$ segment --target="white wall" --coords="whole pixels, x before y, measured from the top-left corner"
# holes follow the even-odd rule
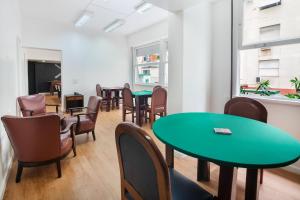
[[[21,32],[19,4],[17,0],[1,0],[0,3],[0,71],[0,91],[1,95],[0,100],[0,116],[3,116],[5,114],[16,115],[16,98],[19,93],[19,89],[20,85],[18,81],[19,68],[21,51],[20,44],[20,38],[21,40],[20,32]],[[4,192],[9,169],[10,168],[13,154],[11,148],[10,144],[1,122],[0,125],[0,199],[2,199]]]
[[[225,103],[230,99],[231,75],[231,0],[219,0],[212,3],[212,65],[211,80],[210,82],[211,86],[210,111],[213,112],[223,113]]]
[[[87,103],[88,96],[96,94],[95,90],[95,86],[98,82],[103,86],[121,86],[126,82],[128,82],[131,76],[130,59],[130,55],[128,49],[126,37],[111,34],[107,35],[95,33],[84,32],[79,29],[75,29],[73,26],[64,24],[53,24],[49,22],[41,21],[33,19],[25,18],[22,23],[23,27],[23,45],[26,47],[32,47],[62,50],[62,90],[63,94],[69,94],[74,92],[78,92],[85,95],[85,103]]]
[[[197,5],[184,10],[183,19],[183,111],[186,112],[208,111],[210,104],[210,93],[211,59],[212,24],[211,3],[207,1],[203,1]]]
[[[169,21],[165,20],[155,24],[154,24],[150,26],[135,33],[128,35],[127,38],[130,54],[130,58],[132,62],[132,46],[133,47],[135,47],[154,42],[164,39],[168,38],[168,22]],[[152,90],[154,86],[140,85],[134,84],[133,87],[134,90]],[[133,76],[132,63],[131,61],[131,79]],[[131,86],[134,82],[134,80],[131,80]]]
[[[168,88],[168,113],[170,114],[175,113],[182,112],[183,90],[183,75],[182,77],[183,71],[183,14],[180,10],[179,12],[173,13],[169,15],[169,20],[168,24],[169,34],[168,40],[169,54]]]

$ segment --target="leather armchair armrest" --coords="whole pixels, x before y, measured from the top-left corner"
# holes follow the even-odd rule
[[[64,134],[71,130],[72,126],[76,124],[75,122],[72,122],[66,125],[68,126],[64,127],[66,128],[62,130],[61,129],[60,134]]]
[[[72,108],[69,108],[71,115],[72,117],[75,110],[83,109],[87,109],[87,107],[76,107]]]
[[[97,112],[93,112],[89,113],[85,113],[74,115],[77,117],[77,121],[79,124],[80,120],[80,116],[84,116],[95,115],[96,113]]]

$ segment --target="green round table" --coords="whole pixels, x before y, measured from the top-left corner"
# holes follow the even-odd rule
[[[257,183],[258,169],[263,168],[275,168],[289,165],[297,161],[300,157],[300,143],[288,133],[272,126],[255,120],[231,115],[208,113],[180,113],[161,118],[154,123],[153,128],[154,133],[163,143],[172,148],[191,156],[215,163],[221,166],[220,172],[218,197],[223,200],[230,199],[231,194],[228,190],[232,190],[232,176],[234,167],[242,167],[247,168],[246,193],[245,199],[257,199]],[[214,133],[214,128],[227,128],[231,130],[232,135],[223,135]]]

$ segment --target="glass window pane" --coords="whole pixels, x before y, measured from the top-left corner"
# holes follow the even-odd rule
[[[243,11],[243,39],[242,43],[243,45],[263,42],[267,41],[288,39],[300,37],[300,14],[299,10],[300,6],[300,0],[287,0],[283,1],[273,0],[244,0]]]
[[[136,69],[136,74],[135,78],[136,78],[135,82],[137,83],[144,84],[158,84],[159,82],[159,65],[152,65],[148,66],[137,66]]]
[[[270,86],[269,84],[270,90],[280,91],[276,94],[275,92],[272,96],[289,99],[284,95],[291,94],[296,94],[296,90],[295,85],[292,84],[290,80],[296,78],[294,77],[300,78],[300,44],[294,44],[290,45],[284,45],[280,46],[272,47],[267,57],[271,58],[268,60],[261,60],[261,53],[262,49],[240,50],[240,81],[241,87],[248,89],[256,89],[261,81],[269,80]]]
[[[164,77],[165,75],[165,79],[164,82],[165,80],[165,85],[168,85],[168,63],[165,63],[165,72]]]

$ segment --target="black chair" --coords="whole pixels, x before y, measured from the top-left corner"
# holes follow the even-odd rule
[[[122,123],[117,126],[115,134],[121,178],[121,199],[124,200],[171,200],[171,199],[178,200],[207,200],[214,199],[214,197],[195,183],[182,175],[173,169],[169,170],[165,162],[161,153],[149,135],[135,124],[131,123]]]

